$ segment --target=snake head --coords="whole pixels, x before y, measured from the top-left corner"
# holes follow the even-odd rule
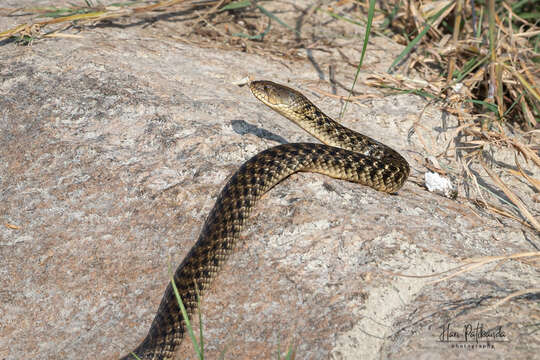
[[[269,81],[264,80],[262,81],[254,81],[249,83],[250,89],[255,97],[274,110],[280,113],[294,111],[301,106],[303,102],[309,101],[300,93],[288,87]]]

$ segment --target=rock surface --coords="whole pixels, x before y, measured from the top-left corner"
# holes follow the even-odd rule
[[[175,267],[188,252],[226,179],[249,157],[280,142],[317,141],[261,104],[245,89],[231,84],[249,74],[256,78],[271,79],[300,89],[328,114],[337,118],[340,102],[311,90],[314,86],[331,92],[312,61],[291,61],[231,51],[202,48],[158,36],[159,27],[149,30],[136,26],[119,30],[105,26],[84,32],[82,39],[58,39],[39,42],[28,48],[3,42],[0,54],[0,338],[0,359],[114,359],[132,349],[146,334],[167,283],[169,265]],[[256,207],[238,252],[232,256],[202,301],[206,357],[214,360],[224,350],[226,359],[269,359],[293,346],[299,359],[421,359],[510,358],[533,359],[539,350],[538,319],[540,312],[534,298],[522,297],[478,316],[475,312],[505,296],[539,282],[536,268],[524,262],[506,262],[499,266],[486,266],[443,282],[433,283],[434,278],[403,277],[397,274],[428,275],[455,268],[464,258],[505,255],[537,250],[538,238],[516,222],[492,218],[463,202],[446,199],[430,193],[418,185],[423,173],[421,145],[407,142],[408,131],[426,102],[410,94],[369,100],[349,106],[343,124],[394,147],[411,162],[412,178],[395,197],[364,187],[314,174],[296,174],[269,192]],[[491,349],[455,349],[439,340],[443,325],[460,332],[467,323],[491,329],[501,326],[506,336]],[[424,116],[426,129],[440,129],[442,122],[453,122],[435,109]],[[384,43],[368,54],[367,63],[400,51]],[[337,81],[349,85],[355,72],[349,69],[336,72]],[[190,343],[184,340],[178,358],[196,359]],[[391,60],[391,56],[376,65],[385,70]]]

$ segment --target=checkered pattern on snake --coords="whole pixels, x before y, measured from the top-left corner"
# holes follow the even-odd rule
[[[297,172],[316,172],[332,177],[362,184],[384,192],[393,193],[399,190],[409,175],[409,166],[406,160],[394,150],[379,142],[342,126],[324,114],[301,93],[285,86],[268,81],[252,81],[249,85],[254,97],[297,124],[325,144],[307,143],[295,143],[276,146],[259,153],[244,163],[230,179],[221,192],[203,227],[199,237],[174,274],[174,280],[188,314],[193,314],[197,304],[196,285],[201,295],[207,289],[223,264],[235,248],[242,230],[256,201],[265,193],[285,178]],[[133,352],[141,359],[173,359],[175,349],[184,337],[185,327],[171,283],[166,290],[146,338]],[[130,353],[122,359],[136,359]]]

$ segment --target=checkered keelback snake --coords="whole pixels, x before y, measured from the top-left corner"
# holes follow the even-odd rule
[[[394,150],[375,140],[344,127],[327,116],[298,91],[269,81],[253,81],[248,85],[256,98],[297,124],[325,144],[305,143],[296,143],[281,145],[263,151],[244,163],[230,179],[221,192],[203,227],[199,237],[174,274],[174,280],[188,314],[192,315],[197,305],[196,286],[201,294],[208,288],[222,265],[235,248],[241,231],[256,201],[265,193],[285,178],[296,172],[315,172],[368,186],[380,191],[391,193],[399,190],[409,175],[409,166],[406,160]],[[173,359],[176,346],[183,340],[185,327],[171,283],[166,290],[146,338],[133,352],[141,359]],[[129,354],[122,359],[137,359]]]

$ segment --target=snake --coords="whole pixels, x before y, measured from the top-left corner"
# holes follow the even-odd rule
[[[264,194],[287,177],[298,172],[313,172],[368,186],[376,190],[388,193],[395,193],[402,187],[410,172],[409,164],[400,154],[391,148],[371,138],[343,126],[326,115],[306,97],[302,93],[284,85],[265,80],[251,81],[247,83],[253,95],[264,104],[298,125],[322,143],[289,143],[272,147],[257,154],[245,162],[228,181],[219,195],[203,226],[198,239],[176,270],[172,278],[188,315],[192,315],[198,306],[198,299],[208,288],[224,263],[237,247],[241,232],[257,200]],[[121,359],[166,360],[173,359],[176,349],[183,339],[186,329],[171,280],[167,287],[148,333],[140,345]]]

